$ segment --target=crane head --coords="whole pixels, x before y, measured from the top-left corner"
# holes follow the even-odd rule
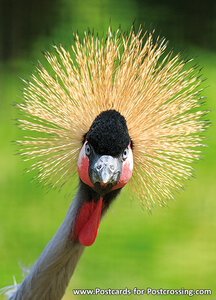
[[[73,239],[78,241],[85,246],[89,246],[92,245],[96,238],[102,213],[108,206],[111,200],[116,197],[116,196],[122,187],[127,184],[132,175],[133,165],[132,142],[129,135],[125,118],[121,114],[114,110],[108,110],[99,114],[93,122],[89,130],[84,136],[83,145],[79,154],[78,163],[78,173],[81,181],[91,189],[93,190],[96,195],[91,199],[83,202],[80,208],[76,218],[73,234]]]
[[[113,190],[122,188],[128,182],[132,175],[133,165],[132,142],[129,135],[126,121],[121,114],[114,110],[108,110],[98,115],[92,124],[87,134],[85,134],[82,148],[79,155],[78,162],[78,171],[81,181],[89,186],[101,196],[103,196]]]

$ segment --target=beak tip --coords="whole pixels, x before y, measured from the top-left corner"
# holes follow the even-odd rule
[[[106,188],[108,184],[108,182],[100,182],[100,186],[103,188]]]

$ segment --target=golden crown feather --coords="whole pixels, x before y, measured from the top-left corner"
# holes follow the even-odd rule
[[[30,170],[38,170],[38,176],[39,180],[54,186],[65,183],[76,175],[76,167],[78,155],[82,145],[83,137],[90,127],[95,118],[103,111],[113,109],[121,113],[126,119],[129,133],[133,143],[134,168],[132,178],[129,183],[131,191],[149,208],[154,204],[164,205],[169,199],[173,198],[173,192],[183,186],[184,180],[190,177],[192,173],[191,162],[199,158],[203,137],[201,133],[205,128],[205,122],[202,117],[206,111],[199,110],[200,104],[200,86],[199,71],[191,67],[178,55],[174,56],[171,51],[166,54],[166,40],[157,38],[154,43],[153,34],[144,32],[140,28],[136,34],[132,27],[127,36],[118,31],[114,33],[109,27],[107,39],[101,39],[85,32],[83,41],[75,34],[75,42],[70,51],[66,51],[62,46],[55,47],[56,54],[48,53],[45,56],[51,68],[49,72],[41,65],[37,69],[37,74],[32,76],[31,81],[25,81],[24,96],[24,104],[17,105],[23,113],[23,119],[19,121],[19,126],[24,130],[30,131],[31,135],[17,142],[22,145],[20,153],[33,161]]]

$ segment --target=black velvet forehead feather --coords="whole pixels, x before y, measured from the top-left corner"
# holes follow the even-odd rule
[[[93,122],[89,130],[85,136],[89,143],[93,146],[96,153],[102,155],[108,155],[117,156],[123,152],[125,148],[129,145],[130,139],[126,122],[125,118],[118,112],[114,110],[108,110],[99,114]]]

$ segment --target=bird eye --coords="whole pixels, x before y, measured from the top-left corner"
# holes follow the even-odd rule
[[[88,142],[85,146],[85,152],[88,157],[91,153],[91,150],[89,145]]]
[[[130,149],[126,148],[123,153],[122,156],[123,160],[126,160],[128,156],[129,152],[129,150]]]

